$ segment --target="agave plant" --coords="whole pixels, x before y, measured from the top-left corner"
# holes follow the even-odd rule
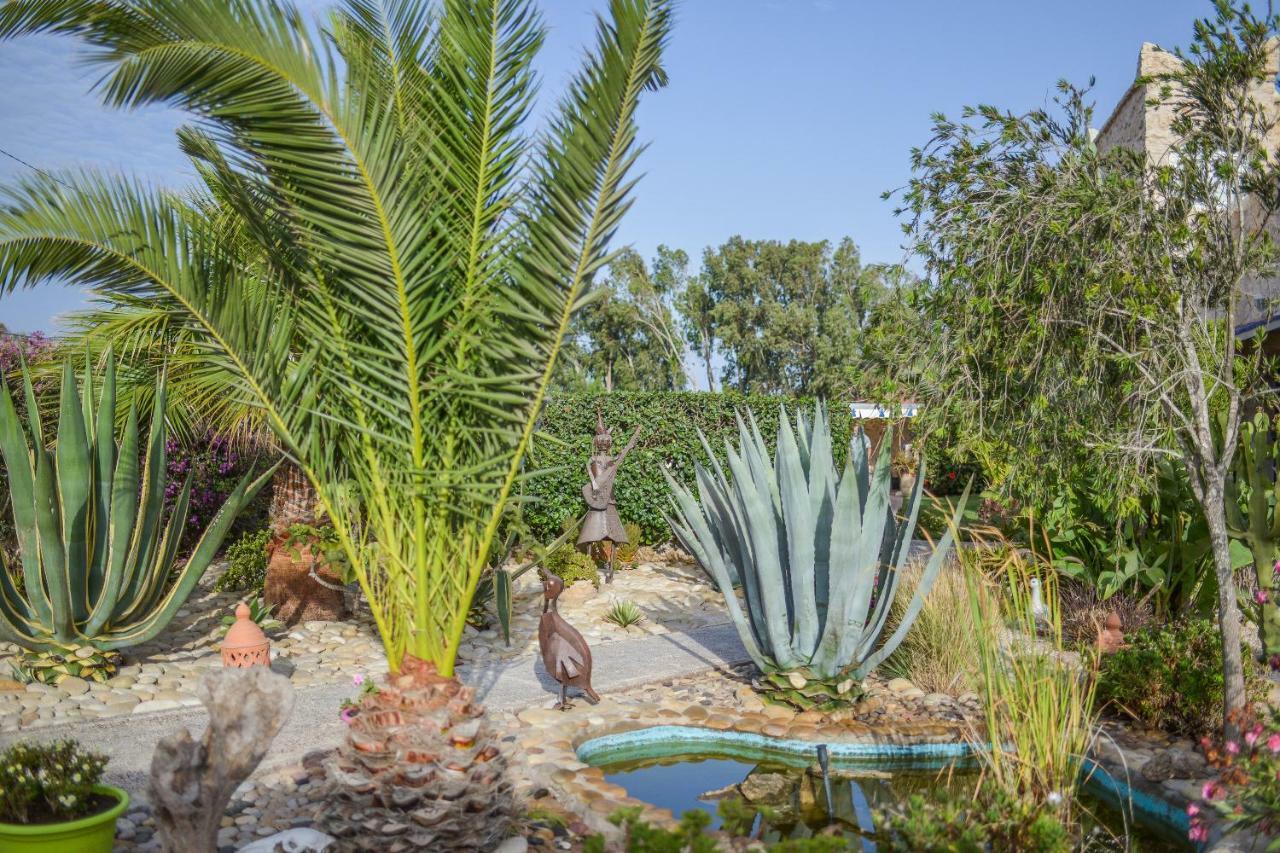
[[[29,417],[23,426],[7,384],[0,383],[0,446],[12,490],[12,514],[18,538],[23,591],[17,591],[6,565],[0,572],[0,636],[31,651],[48,653],[36,668],[51,669],[53,678],[77,674],[95,661],[94,672],[110,671],[110,658],[95,653],[128,647],[153,638],[170,622],[210,563],[237,514],[269,478],[271,472],[240,480],[180,568],[174,571],[179,541],[187,520],[191,483],[189,474],[166,522],[164,518],[165,457],[164,380],[160,380],[145,446],[141,444],[137,409],[130,405],[119,447],[115,440],[116,383],[114,358],[108,357],[96,412],[92,376],[86,369],[82,392],[78,390],[69,364],[64,365],[55,443],[46,436],[27,370],[21,372]]]
[[[897,630],[886,641],[880,641],[912,543],[924,481],[923,462],[900,520],[890,506],[890,452],[893,431],[886,432],[874,467],[870,463],[870,444],[860,431],[854,436],[842,474],[836,467],[826,411],[818,405],[811,425],[801,413],[793,430],[784,410],[780,418],[775,462],[752,416],[748,424],[739,417],[739,448],[726,444],[730,479],[705,442],[711,467],[696,466],[697,498],[668,474],[675,512],[670,524],[682,546],[696,557],[717,583],[748,653],[763,673],[767,697],[803,708],[832,709],[861,695],[861,681],[900,644],[918,613],[951,548],[952,531],[943,536],[927,562]],[[740,605],[733,587],[740,578],[743,601]]]

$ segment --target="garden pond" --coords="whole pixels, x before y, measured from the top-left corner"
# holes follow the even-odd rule
[[[771,842],[837,833],[873,852],[874,814],[914,794],[966,789],[977,781],[976,759],[964,744],[916,744],[903,746],[831,744],[827,782],[816,759],[817,744],[673,726],[667,726],[598,738],[579,746],[579,758],[604,771],[606,781],[626,788],[629,795],[678,815],[695,808],[709,812],[713,829],[730,820],[733,831]],[[1145,851],[1190,851],[1182,814],[1138,792],[1130,791],[1097,768],[1080,798],[1091,849],[1126,849],[1120,839],[1129,838],[1129,849]],[[735,800],[722,812],[720,803]]]

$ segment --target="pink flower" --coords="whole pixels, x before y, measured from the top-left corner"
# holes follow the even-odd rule
[[[340,713],[340,718],[343,723],[350,725],[352,721],[356,716],[355,709],[351,708],[343,708]]]
[[[1261,734],[1261,728],[1258,727],[1246,733],[1244,737],[1245,741],[1248,746],[1252,747],[1259,741]]]
[[[1273,754],[1280,754],[1280,733],[1272,733],[1267,740],[1267,746]]]
[[[1233,755],[1240,753],[1240,747],[1237,741],[1230,740],[1226,742],[1225,747],[1227,752]]]
[[[1192,818],[1200,812],[1200,808],[1197,802],[1191,802],[1186,807],[1186,813]]]
[[[1275,575],[1280,576],[1280,560],[1277,560],[1273,566],[1273,574]]]
[[[1191,841],[1200,843],[1208,841],[1208,829],[1206,826],[1197,824],[1192,826],[1188,832],[1188,836]]]
[[[1255,590],[1254,597],[1255,602],[1260,605],[1265,605],[1269,600],[1269,593],[1264,589],[1258,588],[1260,589]]]
[[[353,686],[359,687],[365,683],[365,677],[362,673],[358,673],[353,676]]]
[[[1209,800],[1213,800],[1219,791],[1219,784],[1215,781],[1212,780],[1205,783],[1202,788],[1202,799]]]

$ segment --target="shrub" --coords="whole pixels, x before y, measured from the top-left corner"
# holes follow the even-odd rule
[[[255,532],[246,533],[226,550],[225,556],[229,565],[214,586],[215,591],[239,591],[260,592],[264,586],[268,561],[267,549],[272,535],[267,527]]]
[[[666,542],[672,535],[664,516],[669,507],[669,491],[661,472],[665,469],[688,488],[694,485],[694,464],[707,458],[698,436],[699,429],[706,435],[716,456],[723,462],[725,439],[737,439],[736,412],[752,410],[771,450],[776,437],[780,404],[785,404],[790,414],[812,411],[813,399],[732,393],[680,392],[616,392],[607,394],[564,394],[546,402],[539,425],[546,440],[539,441],[529,452],[527,468],[546,472],[525,485],[524,519],[535,538],[546,542],[558,536],[565,521],[579,518],[586,508],[581,495],[598,409],[616,438],[629,436],[638,424],[644,426],[638,442],[620,469],[615,491],[620,516],[637,524],[641,533],[635,544]],[[853,417],[848,407],[832,404],[829,414],[838,466],[843,464],[853,426]]]
[[[1224,697],[1220,635],[1214,622],[1208,619],[1198,619],[1140,631],[1129,637],[1130,647],[1103,657],[1097,695],[1101,702],[1147,726],[1178,735],[1197,736],[1215,730],[1220,723]],[[1246,649],[1244,655],[1247,688],[1253,698],[1262,698],[1262,680],[1251,653]]]
[[[626,522],[623,527],[629,541],[616,547],[616,562],[621,565],[631,564],[640,545],[642,537],[642,532],[639,525],[632,522]]]
[[[82,750],[76,741],[68,739],[45,744],[19,742],[0,754],[0,823],[22,824],[72,820],[94,813],[96,804],[92,788],[98,784],[107,761],[105,756]]]
[[[168,517],[188,475],[191,479],[189,513],[183,533],[183,547],[189,547],[197,540],[241,478],[253,467],[254,460],[223,437],[205,434],[190,442],[181,442],[171,436],[166,443],[167,462],[166,467],[165,512]],[[264,521],[270,490],[264,490],[238,520],[241,525]]]
[[[875,822],[880,829],[876,836],[877,848],[893,853],[937,852],[974,853],[1023,850],[1050,853],[1072,849],[1071,833],[1060,817],[1051,810],[1027,800],[1013,798],[998,787],[984,785],[976,797],[966,794],[948,794],[912,795],[905,802],[880,814]]]
[[[1254,720],[1235,718],[1243,735],[1240,741],[1214,742],[1207,737],[1201,741],[1207,757],[1220,771],[1220,781],[1205,786],[1203,793],[1205,802],[1189,805],[1187,810],[1191,819],[1190,840],[1194,842],[1208,841],[1208,826],[1201,812],[1216,811],[1228,824],[1228,833],[1251,828],[1274,838],[1267,850],[1280,849],[1280,713],[1273,712],[1271,722],[1267,725]]]
[[[552,552],[545,558],[543,565],[546,570],[560,577],[567,588],[579,580],[588,580],[598,589],[600,582],[597,564],[589,555],[578,551],[572,545],[564,545]]]

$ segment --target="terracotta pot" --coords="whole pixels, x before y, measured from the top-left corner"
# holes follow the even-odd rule
[[[263,592],[263,601],[275,607],[273,616],[288,625],[310,620],[339,621],[349,616],[344,591],[319,584],[311,575],[313,558],[309,545],[294,549],[282,543],[274,548],[268,564]],[[316,569],[316,575],[328,584],[341,587],[341,579],[325,568]]]

